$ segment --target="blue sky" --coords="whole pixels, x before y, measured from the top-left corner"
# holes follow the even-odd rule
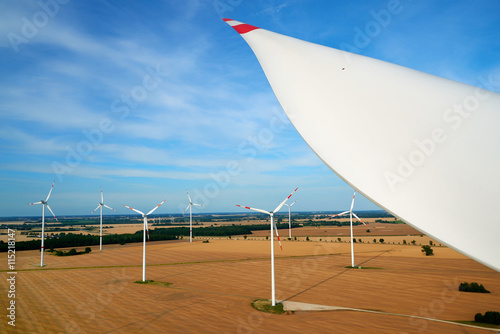
[[[208,206],[194,212],[243,212],[235,203],[271,210],[297,186],[295,210],[346,210],[350,204],[352,189],[318,159],[286,118],[251,50],[240,36],[221,19],[227,17],[273,31],[335,48],[349,48],[358,53],[478,86],[489,76],[500,77],[500,1],[376,1],[286,0],[264,1],[245,0],[123,1],[15,0],[0,3],[0,216],[40,215],[41,207],[25,205],[46,197],[53,179],[56,183],[49,203],[57,215],[89,214],[99,202],[99,187],[103,188],[106,203],[121,213],[131,213],[122,203],[146,212],[166,198],[167,202],[156,213],[180,213],[187,205],[186,189],[190,191],[194,201]],[[375,205],[359,195],[356,210],[378,209]]]

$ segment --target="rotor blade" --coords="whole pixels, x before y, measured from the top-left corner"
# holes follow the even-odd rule
[[[103,206],[116,212],[117,212],[117,211],[110,207],[104,204],[103,205]]]
[[[101,196],[101,203],[104,203],[103,198],[103,196],[102,187],[100,188]]]
[[[274,221],[273,219],[274,225],[274,227],[276,234],[279,244],[281,251],[282,249],[282,247],[278,232],[277,226],[275,222]]]
[[[142,215],[144,215],[144,213],[140,211],[125,205],[123,205],[123,206],[132,210]]]
[[[353,196],[351,204],[350,211],[354,210],[353,209],[354,203],[356,192],[356,191],[355,189]]]
[[[353,213],[353,217],[354,216],[362,223],[366,226],[368,225],[366,224],[353,212],[352,215]]]
[[[49,193],[45,201],[46,202],[47,202],[51,194],[52,190],[54,186],[55,180],[54,180],[49,192]]]
[[[265,210],[253,208],[245,206],[240,205],[236,205],[236,206],[244,208],[255,211],[267,214],[269,214],[271,213]]]
[[[155,210],[163,204],[166,200],[166,199],[163,201],[155,207],[149,212],[146,214],[148,215],[155,211]]]
[[[100,208],[101,204],[99,204],[96,209],[93,210],[90,214],[94,213],[96,210]]]
[[[298,201],[296,200],[288,206],[290,206],[290,207]]]
[[[59,223],[57,218],[53,212],[48,204],[46,204],[47,207],[54,217],[57,222]]]
[[[278,212],[288,199],[292,196],[295,191],[297,191],[298,187],[279,205],[278,206],[274,211],[273,209],[273,213],[274,213]]]
[[[33,203],[29,203],[26,205],[31,205],[42,204],[42,202],[40,201],[38,202]]]
[[[193,203],[191,204],[195,206],[200,206],[204,207],[204,205]]]
[[[190,204],[192,201],[189,194],[187,190],[186,191]]]
[[[347,211],[337,214],[331,216],[331,218],[343,215],[348,213],[351,211]]]
[[[183,214],[190,208],[191,204],[191,202],[183,212]]]

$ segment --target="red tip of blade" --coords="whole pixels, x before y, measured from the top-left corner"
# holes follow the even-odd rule
[[[254,30],[259,29],[259,28],[248,24],[242,23],[238,24],[234,24],[236,25],[229,24],[240,34],[244,34]],[[236,21],[228,18],[227,18],[223,18],[223,21],[227,22]]]

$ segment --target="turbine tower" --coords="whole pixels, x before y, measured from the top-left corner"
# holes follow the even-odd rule
[[[58,222],[57,218],[53,212],[48,204],[48,201],[50,197],[52,190],[54,186],[55,180],[54,180],[47,197],[45,201],[43,200],[39,200],[41,201],[33,203],[29,203],[26,205],[31,205],[42,204],[42,224],[41,245],[41,267],[45,266],[44,265],[44,231],[45,211],[45,207],[49,208],[48,209],[52,214],[56,220]]]
[[[354,202],[356,193],[355,189],[353,196],[351,204],[350,210],[331,216],[331,218],[340,216],[349,213],[350,217],[350,224],[351,244],[351,266],[354,267],[355,265],[354,259],[353,240],[353,232],[352,217],[353,215],[362,223],[366,226],[366,225],[353,211]]]
[[[285,202],[285,205],[287,205],[289,210],[289,238],[290,240],[292,236],[291,235],[291,206],[295,204],[297,201],[297,200],[290,204],[286,204]]]
[[[95,212],[96,210],[100,208],[100,234],[99,232],[100,238],[100,250],[102,250],[102,213],[103,207],[105,207],[111,210],[116,212],[117,211],[108,206],[104,204],[103,197],[102,186],[100,190],[101,192],[101,201],[96,209],[91,212],[91,214]]]
[[[274,222],[274,213],[277,213],[285,203],[293,194],[298,188],[296,188],[291,194],[272,211],[268,211],[260,209],[239,205],[236,206],[263,213],[270,215],[270,230],[271,252],[271,275],[272,297],[272,306],[276,306],[275,289],[275,278],[274,257],[274,246],[273,227],[275,230],[276,234],[281,250],[282,248],[281,243],[279,237],[277,228]]]
[[[149,239],[149,232],[147,222],[147,216],[154,212],[154,211],[166,201],[166,199],[156,206],[146,214],[140,211],[128,206],[124,205],[123,206],[132,210],[142,215],[144,222],[143,244],[143,271],[142,280],[146,282],[146,232],[148,236],[148,241]]]
[[[189,204],[188,207],[184,210],[183,215],[189,208],[190,214],[190,242],[192,242],[192,206],[204,206],[200,204],[193,203],[187,190],[186,191],[189,200]]]

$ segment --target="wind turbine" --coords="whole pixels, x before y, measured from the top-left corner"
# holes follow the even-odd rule
[[[287,205],[289,210],[289,237],[291,240],[291,206],[297,202],[297,200],[290,204],[286,204],[285,202],[285,205]]]
[[[355,266],[354,261],[353,239],[353,232],[352,217],[353,215],[362,223],[366,226],[366,225],[353,211],[354,202],[356,193],[355,189],[353,196],[351,204],[350,210],[331,216],[331,218],[340,216],[349,213],[350,215],[350,223],[351,243],[351,257],[352,267],[354,267]]]
[[[500,93],[492,91],[496,86],[494,76],[478,76],[478,87],[472,86],[376,59],[296,39],[230,19],[224,19],[250,46],[261,65],[269,84],[290,120],[301,136],[324,163],[340,177],[374,203],[431,237],[471,258],[500,272],[500,260],[498,242],[500,224],[489,216],[488,209],[499,203],[500,133],[494,126],[500,122]],[[352,136],[352,128],[332,126],[356,123],[356,136]]]
[[[102,250],[102,211],[103,207],[105,207],[111,210],[116,212],[117,211],[108,206],[103,203],[103,197],[102,186],[101,188],[101,201],[96,209],[91,212],[91,214],[95,212],[96,210],[100,208],[100,246],[100,250]]]
[[[186,191],[189,200],[189,204],[187,208],[184,210],[183,215],[189,208],[190,214],[190,242],[192,242],[192,206],[204,206],[200,204],[193,203],[187,190]]]
[[[45,211],[45,207],[49,208],[48,209],[52,214],[56,220],[58,222],[57,218],[53,212],[48,204],[48,201],[52,191],[55,181],[56,180],[54,180],[47,197],[45,201],[43,200],[38,201],[40,202],[30,203],[26,205],[31,205],[42,204],[42,225],[41,246],[41,267],[45,266],[44,265],[43,263],[44,257],[44,229]]]
[[[124,205],[123,206],[132,210],[142,215],[142,216],[144,220],[144,224],[143,245],[143,281],[146,281],[146,232],[148,236],[148,241],[149,239],[149,232],[147,222],[147,216],[154,212],[154,211],[166,201],[166,199],[156,206],[146,214],[140,211],[128,206]]]
[[[274,227],[281,250],[282,248],[276,225],[274,222],[274,213],[278,212],[285,203],[293,194],[298,188],[296,188],[292,193],[271,212],[264,210],[240,205],[236,205],[236,206],[263,213],[269,214],[271,219],[270,222],[270,230],[271,252],[271,274],[272,296],[272,306],[276,306],[275,289],[275,281],[274,258],[274,246],[273,227]]]

